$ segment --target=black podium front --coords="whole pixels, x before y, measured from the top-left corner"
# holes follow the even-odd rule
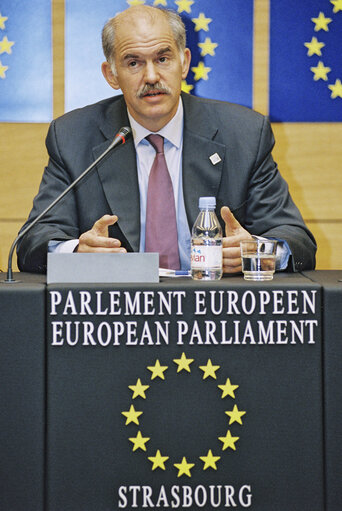
[[[45,277],[26,275],[21,282],[9,285],[0,283],[0,486],[0,510],[5,511],[42,511],[44,507],[44,475],[45,421],[45,328],[46,324],[45,305]]]
[[[300,275],[276,275],[272,283],[244,283],[241,277],[226,278],[216,283],[197,283],[186,280],[166,280],[157,285],[130,285],[48,286],[47,365],[47,511],[102,511],[160,509],[251,509],[255,511],[320,511],[324,510],[321,286]]]
[[[324,405],[324,434],[325,456],[326,511],[337,511],[342,508],[342,413],[341,409],[342,405],[342,271],[313,271],[306,272],[305,276],[322,285],[323,311],[323,335]]]

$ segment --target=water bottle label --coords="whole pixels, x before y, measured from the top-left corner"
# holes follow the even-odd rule
[[[205,268],[222,268],[222,246],[193,245],[191,252],[191,268],[199,270]]]

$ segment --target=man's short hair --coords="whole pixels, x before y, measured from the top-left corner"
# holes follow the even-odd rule
[[[182,62],[184,58],[184,51],[186,47],[186,33],[185,26],[180,16],[174,11],[170,9],[164,9],[156,7],[148,6],[148,9],[152,9],[161,12],[167,19],[174,37],[176,44],[181,56]],[[117,18],[121,13],[109,19],[104,26],[102,32],[102,46],[105,57],[111,66],[113,74],[116,74],[115,61],[115,39],[117,23]]]

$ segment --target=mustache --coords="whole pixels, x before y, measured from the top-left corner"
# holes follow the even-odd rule
[[[167,86],[162,83],[157,82],[159,83],[153,84],[146,84],[139,90],[137,94],[138,98],[141,98],[147,94],[152,93],[158,92],[168,94],[172,93],[171,92],[171,91]]]

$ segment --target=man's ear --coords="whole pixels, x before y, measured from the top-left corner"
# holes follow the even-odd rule
[[[189,70],[191,59],[191,52],[189,48],[185,48],[184,53],[184,60],[182,66],[182,79],[185,80],[187,76]]]
[[[112,88],[116,90],[120,89],[117,78],[114,74],[113,74],[110,63],[106,61],[102,63],[101,68],[103,75],[107,82]]]

